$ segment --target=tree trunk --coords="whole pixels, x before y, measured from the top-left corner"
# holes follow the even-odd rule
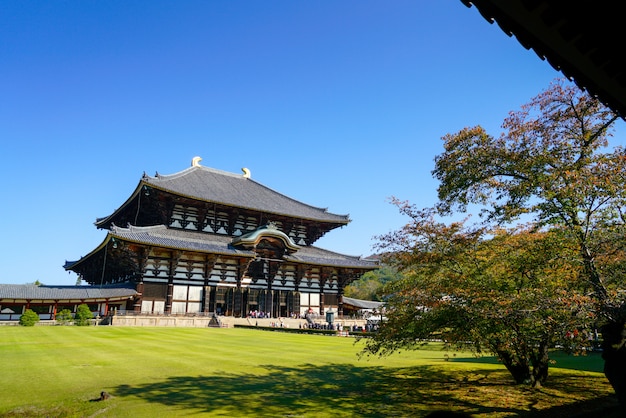
[[[522,384],[530,382],[532,378],[531,372],[528,363],[516,361],[510,353],[505,351],[496,351],[499,358],[505,366],[512,376],[516,384]]]
[[[602,327],[601,331],[602,335],[602,347],[603,351],[602,356],[604,360],[604,373],[612,386],[621,405],[626,407],[626,337],[625,322],[622,320],[609,323]]]
[[[549,363],[549,353],[548,346],[547,342],[541,342],[538,348],[536,356],[532,360],[533,367],[532,374],[532,387],[537,388],[541,387],[546,381],[548,377]]]
[[[626,335],[624,313],[625,306],[617,307],[613,306],[608,295],[608,293],[602,281],[590,251],[583,241],[583,245],[581,246],[584,266],[590,281],[594,288],[595,296],[604,311],[603,313],[609,322],[601,328],[604,365],[604,373],[614,390],[621,406],[626,408]]]

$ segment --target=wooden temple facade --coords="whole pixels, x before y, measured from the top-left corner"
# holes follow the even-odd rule
[[[137,292],[135,298],[127,303],[126,311],[155,314],[218,314],[241,317],[251,313],[272,317],[300,316],[311,312],[322,315],[329,307],[341,316],[344,287],[363,274],[378,267],[376,261],[341,254],[315,247],[314,242],[331,230],[349,224],[349,216],[329,213],[326,209],[310,206],[283,195],[251,179],[248,169],[243,169],[243,175],[229,173],[201,166],[197,156],[189,168],[171,175],[143,176],[129,198],[109,216],[96,220],[96,226],[108,231],[104,241],[87,255],[76,261],[66,262],[65,269],[76,273],[91,286],[133,285]]]

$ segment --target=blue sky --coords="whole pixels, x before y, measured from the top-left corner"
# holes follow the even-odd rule
[[[102,241],[107,233],[94,227],[95,218],[109,215],[126,200],[144,173],[171,174],[188,168],[194,155],[202,157],[202,165],[236,173],[249,167],[253,179],[286,195],[334,213],[351,215],[350,225],[331,232],[316,243],[321,247],[349,255],[371,255],[375,237],[398,228],[405,222],[388,200],[392,195],[424,207],[435,203],[437,183],[431,178],[434,157],[442,151],[441,136],[479,123],[496,136],[505,117],[548,86],[560,73],[458,0],[330,1],[39,1],[5,0],[0,5],[0,173],[4,181],[0,211],[0,283],[74,284],[77,276],[62,269],[65,262],[86,255]]]

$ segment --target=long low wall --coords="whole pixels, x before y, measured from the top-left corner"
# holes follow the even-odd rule
[[[215,318],[209,317],[166,316],[130,316],[115,316],[111,317],[111,323],[104,322],[105,325],[124,326],[139,326],[162,327],[234,327],[234,325],[256,325],[268,327],[269,326],[280,326],[281,322],[283,326],[292,327],[296,328],[305,326],[307,320],[286,318],[284,319],[268,319],[240,318],[221,316]]]
[[[183,316],[179,317],[165,316],[114,316],[109,318],[111,323],[105,323],[106,325],[123,326],[166,327],[207,327],[210,325],[212,318],[208,317],[187,317]]]
[[[282,326],[290,328],[304,328],[308,326],[306,319],[282,318],[240,318],[221,316],[215,318],[202,316],[198,317],[178,316],[153,316],[135,315],[122,316],[116,315],[103,321],[102,325],[125,326],[175,327],[233,327],[236,325],[241,325],[269,327],[272,326],[278,327]],[[351,320],[339,320],[334,323],[340,324],[344,327],[357,326],[365,326],[366,320]],[[316,322],[322,324],[326,323],[318,319]],[[110,318],[112,323],[107,323]]]
[[[216,317],[208,316],[182,316],[154,315],[117,315],[106,317],[102,319],[92,319],[90,325],[103,326],[156,327],[191,327],[200,328],[215,327],[232,328],[236,325],[250,326],[269,327],[306,328],[310,327],[307,320],[299,318],[239,318],[223,316]],[[336,326],[341,324],[341,329],[350,330],[354,327],[365,327],[367,321],[360,319],[339,319],[334,322]],[[64,325],[53,320],[41,320],[35,325],[39,326],[48,325]],[[12,321],[0,321],[0,326],[18,326],[20,321],[14,320]],[[326,322],[319,318],[312,322],[321,325],[326,325]]]

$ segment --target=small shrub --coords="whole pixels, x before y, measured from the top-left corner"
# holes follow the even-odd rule
[[[72,312],[68,309],[64,309],[57,313],[56,318],[57,322],[58,322],[65,325],[72,321],[73,317],[72,316]]]
[[[89,321],[93,318],[93,314],[87,304],[82,304],[78,306],[74,319],[75,321],[75,325],[82,326],[89,325]]]
[[[22,326],[34,326],[40,320],[39,315],[32,310],[28,309],[20,316],[19,323]]]

